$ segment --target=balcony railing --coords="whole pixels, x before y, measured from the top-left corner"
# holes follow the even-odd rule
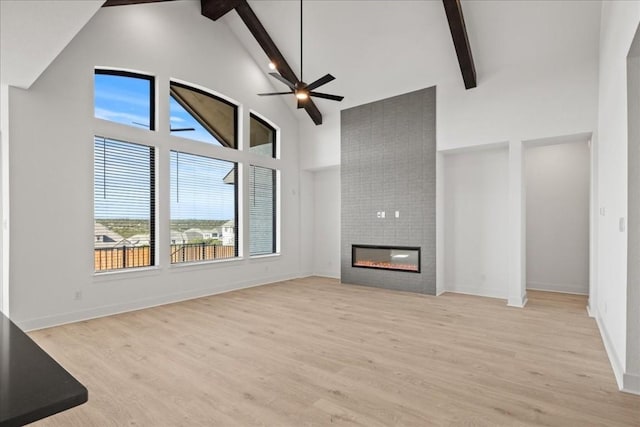
[[[103,271],[150,266],[150,246],[138,246],[134,247],[94,248],[94,264],[96,272]],[[235,246],[226,246],[201,243],[186,243],[184,244],[172,244],[170,248],[170,258],[172,264],[177,263],[223,259],[236,257]]]
[[[199,243],[188,243],[184,244],[177,244],[171,245],[171,264],[176,263],[211,260],[231,258],[236,257],[235,246],[228,246]]]

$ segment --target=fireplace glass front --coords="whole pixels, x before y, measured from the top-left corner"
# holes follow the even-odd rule
[[[420,247],[387,246],[357,245],[352,245],[352,267],[390,270],[420,273]]]

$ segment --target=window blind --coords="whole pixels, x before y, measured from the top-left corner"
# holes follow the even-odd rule
[[[95,270],[99,271],[149,266],[154,265],[155,227],[155,148],[97,136],[94,139],[94,248]]]
[[[250,255],[262,255],[276,253],[276,170],[252,165],[250,167],[249,186],[250,242]]]
[[[170,155],[171,243],[171,263],[177,263],[229,258],[238,256],[237,203],[237,163],[171,150]]]

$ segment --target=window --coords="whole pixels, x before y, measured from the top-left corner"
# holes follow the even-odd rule
[[[250,151],[255,153],[274,158],[276,157],[276,133],[275,129],[263,120],[251,113],[250,118]]]
[[[155,100],[154,81],[153,77],[139,74],[121,71],[95,69],[94,78],[94,116],[98,118],[131,126],[139,127],[151,130],[155,130]]]
[[[94,141],[94,262],[95,272],[149,266],[154,265],[155,239],[155,149],[151,147],[95,136]]]
[[[170,118],[171,134],[182,137],[229,148],[237,149],[237,106],[227,101],[201,90],[171,81],[170,86]]]
[[[276,170],[252,165],[250,167],[249,185],[250,239],[250,255],[262,255],[276,253]]]
[[[171,263],[178,263],[230,258],[238,256],[237,199],[238,165],[233,162],[175,151],[170,151],[171,244]]]

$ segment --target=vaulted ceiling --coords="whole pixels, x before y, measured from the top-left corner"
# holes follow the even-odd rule
[[[424,1],[406,0],[384,1],[343,0],[339,1],[306,1],[304,8],[304,73],[306,82],[330,72],[337,79],[323,87],[323,91],[345,95],[343,103],[320,100],[315,101],[322,114],[332,114],[342,109],[437,84],[448,83],[464,86],[442,1]],[[479,85],[504,68],[533,66],[541,62],[562,63],[579,59],[592,60],[597,59],[601,2],[597,1],[544,1],[462,0],[462,6]],[[248,0],[250,5],[292,68],[299,74],[299,2],[287,0]],[[236,13],[229,13],[220,19],[229,25],[259,65],[268,73],[268,59]],[[287,98],[282,100],[294,110],[296,100]],[[273,82],[274,89],[284,89],[278,82]]]
[[[306,1],[304,13],[304,73],[306,81],[311,81],[327,73],[333,74],[337,79],[323,87],[323,91],[345,95],[342,104],[320,99],[315,101],[322,114],[333,114],[341,109],[436,84],[449,83],[464,86],[442,1],[405,0],[381,1],[343,0],[339,1]],[[462,1],[462,5],[479,87],[496,72],[507,67],[534,65],[542,61],[560,64],[568,59],[597,58],[601,4],[597,1],[504,1],[500,0]],[[1,0],[0,5],[1,83],[28,87],[100,7],[104,1],[96,0],[17,1]],[[288,0],[249,0],[249,4],[294,71],[299,75],[299,2]],[[268,59],[236,12],[230,12],[211,25],[229,25],[258,65],[268,72]],[[295,100],[286,97],[281,101],[295,111]],[[178,0],[194,3],[192,7],[200,7],[200,0]],[[285,89],[275,79],[272,87],[278,90]],[[306,114],[298,111],[297,116],[308,121]],[[150,4],[126,7],[157,7]]]

